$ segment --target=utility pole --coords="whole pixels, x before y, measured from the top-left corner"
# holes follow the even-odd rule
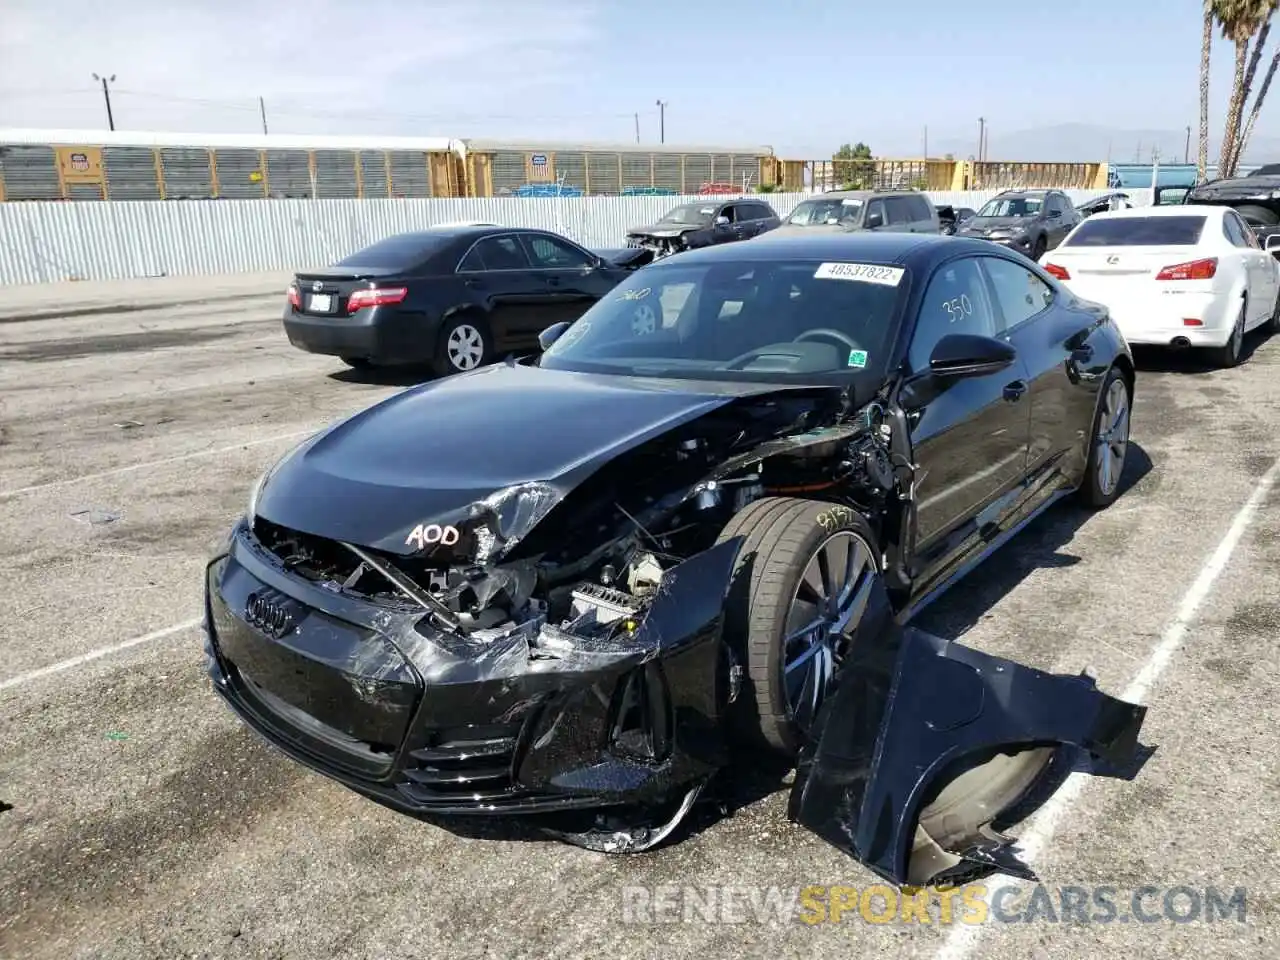
[[[634,113],[635,129],[635,137],[637,145],[641,142],[640,131],[639,112]]]
[[[928,130],[926,124],[923,129],[923,159],[928,160]]]
[[[109,83],[114,83],[117,76],[113,74],[109,77],[92,73],[93,78],[101,82],[104,98],[109,128],[113,132],[115,129],[109,89]]]
[[[268,127],[266,115],[264,98],[261,96],[258,97],[262,127],[262,131],[264,135],[268,133]]]
[[[659,99],[655,102],[659,109],[660,117],[660,143],[665,143],[665,109],[668,103]]]
[[[1184,165],[1189,165],[1189,157],[1191,137],[1191,127],[1189,124],[1186,128],[1186,143],[1184,153]]]
[[[985,128],[985,118],[979,116],[978,120],[979,128],[979,135],[977,157],[979,163],[983,162],[984,158]]]

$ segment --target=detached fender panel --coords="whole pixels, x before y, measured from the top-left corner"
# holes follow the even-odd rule
[[[983,802],[969,783],[969,823],[959,832],[948,822],[948,850],[917,834],[929,801],[963,773],[974,783],[974,763],[1008,761],[1004,754],[1070,744],[1117,766],[1132,761],[1147,709],[1106,696],[1088,677],[1051,674],[984,653],[912,628],[892,624],[846,659],[816,726],[817,737],[801,757],[789,804],[789,818],[810,829],[893,883],[921,885],[952,879],[978,868],[996,867],[1018,876],[1034,876],[1015,856],[1013,841],[992,832],[989,824],[1011,805],[1005,796],[997,809]],[[932,856],[921,855],[913,864],[913,847],[930,846]],[[1039,752],[1044,762],[1053,751]]]

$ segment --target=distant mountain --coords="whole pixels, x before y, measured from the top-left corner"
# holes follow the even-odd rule
[[[1097,125],[1073,123],[1005,133],[996,130],[989,134],[987,152],[988,160],[1060,162],[1101,162],[1109,159],[1115,163],[1151,163],[1153,149],[1158,149],[1163,163],[1182,163],[1187,149],[1187,130],[1139,130],[1112,128]],[[1280,162],[1280,138],[1256,134],[1251,137],[1244,165]],[[948,139],[930,143],[930,156],[941,156],[949,152],[961,159],[975,155],[976,136],[964,140]],[[1195,164],[1198,150],[1198,130],[1192,128],[1189,158]],[[1218,159],[1219,141],[1211,136],[1209,155],[1211,165]]]

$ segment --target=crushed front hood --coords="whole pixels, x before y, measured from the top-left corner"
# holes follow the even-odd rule
[[[879,631],[859,637],[819,715],[815,738],[800,759],[789,803],[789,816],[895,884],[916,886],[953,882],[994,869],[1033,880],[1034,874],[1016,856],[1014,841],[995,832],[991,825],[1037,781],[1055,750],[1067,744],[1120,768],[1133,763],[1146,710],[1101,693],[1088,677],[1049,674],[907,627],[881,614]],[[881,588],[870,609],[886,611],[888,600]],[[948,789],[964,780],[964,790]]]
[[[459,524],[476,514],[473,505],[503,491],[523,486],[535,495],[527,504],[511,504],[512,510],[547,509],[607,461],[653,437],[744,396],[776,392],[776,385],[706,383],[574,373],[516,364],[495,364],[407,389],[356,414],[307,443],[276,469],[257,497],[257,515],[283,527],[405,556],[417,551],[405,538],[417,524]]]
[[[678,237],[704,228],[697,225],[687,224],[657,224],[630,228],[627,232],[629,236],[646,237],[658,239],[669,239]]]

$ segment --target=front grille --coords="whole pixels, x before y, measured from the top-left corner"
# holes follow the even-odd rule
[[[433,731],[426,746],[411,751],[402,772],[403,781],[396,788],[410,801],[425,805],[453,802],[494,802],[515,797],[513,762],[521,724],[470,725]]]

